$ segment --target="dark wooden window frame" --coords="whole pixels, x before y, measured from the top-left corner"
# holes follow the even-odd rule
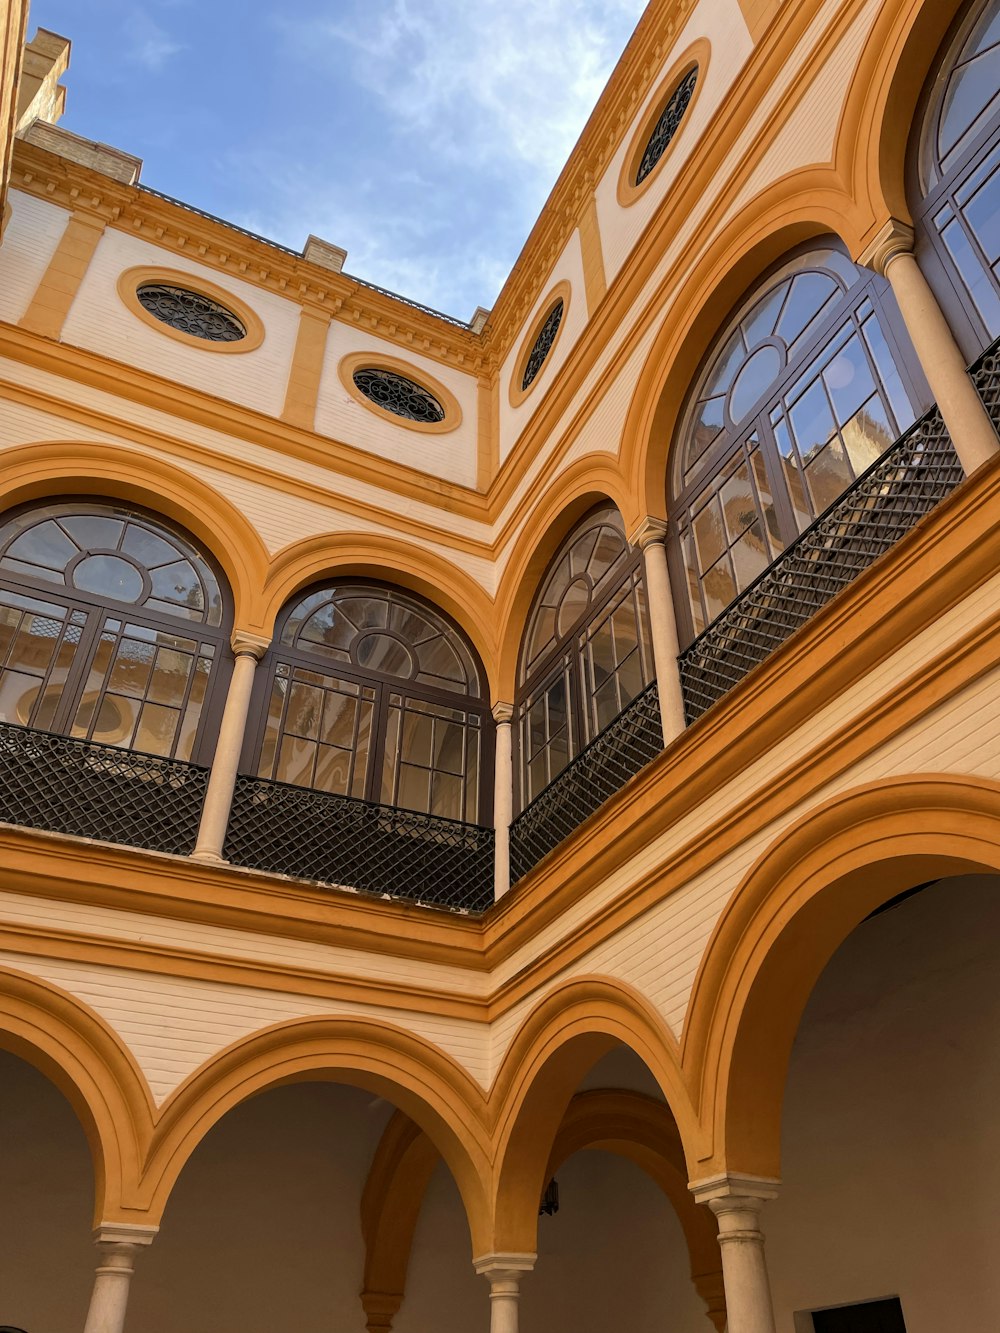
[[[565,673],[567,682],[569,733],[569,764],[598,733],[587,720],[587,704],[591,697],[586,681],[586,633],[603,619],[614,601],[632,584],[645,599],[644,578],[641,549],[629,549],[625,539],[626,555],[621,564],[618,576],[583,611],[527,673],[522,661],[528,648],[527,637],[534,625],[538,599],[546,588],[551,575],[570,547],[597,514],[611,507],[608,502],[596,506],[578,520],[562,540],[540,579],[527,619],[521,647],[521,661],[514,705],[514,806],[517,811],[528,805],[525,732],[531,704],[541,696]],[[644,684],[649,685],[654,677],[647,605],[639,648]]]
[[[929,117],[941,114],[938,83],[952,59],[957,58],[986,7],[978,0],[958,14],[939,50],[925,84],[912,127],[907,156],[906,186],[915,228],[915,256],[940,303],[966,360],[971,364],[993,341],[973,303],[963,280],[934,225],[934,215],[950,201],[957,219],[961,210],[953,198],[1000,143],[1000,108],[967,146],[948,171],[923,195],[920,155]],[[985,274],[990,274],[989,265],[969,227],[962,226],[970,246],[979,259]],[[1000,299],[1000,284],[991,276],[995,291]]]
[[[386,742],[392,694],[461,712],[479,720],[480,737],[478,819],[465,821],[492,828],[495,749],[495,727],[487,693],[476,696],[427,686],[385,673],[365,670],[280,642],[286,625],[300,604],[313,593],[339,583],[353,588],[390,589],[431,613],[451,631],[470,655],[479,676],[480,688],[486,690],[486,673],[477,651],[455,622],[436,606],[407,589],[373,579],[353,578],[334,581],[328,580],[303,589],[283,609],[276,623],[272,642],[256,673],[250,709],[251,724],[247,727],[240,768],[242,772],[256,775],[266,733],[271,689],[278,668],[285,664],[341,679],[375,691],[368,768],[363,799],[381,805],[382,778],[387,759]]]
[[[98,506],[110,506],[163,530],[168,536],[187,544],[210,567],[219,584],[222,601],[221,625],[212,626],[140,607],[23,574],[16,574],[0,569],[0,585],[2,589],[66,607],[69,617],[76,611],[82,611],[87,619],[49,731],[67,736],[85,686],[94,652],[108,618],[215,645],[215,654],[189,762],[208,766],[212,762],[234,662],[230,644],[233,620],[233,600],[228,581],[217,559],[180,526],[149,509],[111,497],[92,495],[49,496],[0,513],[0,525],[57,504],[79,507],[81,515]],[[54,662],[46,672],[45,681],[50,677]],[[109,682],[105,679],[101,692],[106,691]],[[116,747],[126,752],[135,747]]]
[[[824,318],[749,417],[708,447],[690,480],[674,495],[673,478],[677,452],[686,446],[679,432],[703,377],[721,353],[735,317],[756,298],[766,296],[769,281],[792,260],[820,249],[837,250],[847,258],[846,249],[836,236],[816,237],[786,252],[747,288],[720,324],[719,331],[699,365],[678,417],[678,434],[669,455],[666,483],[669,532],[668,564],[681,648],[686,648],[702,631],[695,628],[689,601],[686,569],[681,543],[681,531],[689,525],[692,503],[702,495],[706,487],[739,455],[751,434],[757,434],[785,547],[801,534],[792,516],[769,414],[786,389],[804,376],[850,321],[858,329],[857,311],[866,299],[870,300],[895,367],[914,409],[914,419],[931,405],[931,393],[914,352],[888,281],[873,272],[863,276]],[[881,389],[881,381],[874,367],[869,367]]]

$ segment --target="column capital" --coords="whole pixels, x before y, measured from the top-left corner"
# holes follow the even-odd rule
[[[780,1189],[780,1179],[739,1173],[722,1173],[714,1176],[691,1182],[689,1188],[697,1202],[709,1205],[713,1212],[725,1211],[725,1201],[731,1201],[733,1206],[747,1208],[754,1200],[759,1203],[776,1198]],[[717,1210],[716,1204],[721,1205]]]
[[[231,644],[233,651],[236,656],[252,655],[259,662],[271,644],[271,639],[263,636],[240,630],[235,630],[231,637]]]
[[[537,1257],[536,1253],[520,1252],[496,1252],[474,1259],[474,1266],[477,1273],[486,1277],[492,1285],[501,1282],[518,1282],[521,1276],[532,1271]]]
[[[123,1222],[106,1222],[98,1225],[93,1232],[94,1242],[99,1245],[104,1244],[149,1246],[158,1234],[159,1227],[155,1225],[147,1225]]]
[[[512,704],[504,702],[498,702],[493,705],[491,710],[493,718],[497,724],[508,724],[512,721],[514,709]]]
[[[914,246],[914,231],[913,226],[891,217],[879,230],[873,239],[864,249],[858,259],[859,264],[872,269],[882,275],[886,275],[890,264],[897,258],[905,254],[912,254]]]
[[[629,544],[633,547],[637,546],[643,551],[649,546],[655,544],[661,544],[665,541],[668,525],[666,520],[647,516],[642,519],[628,539]]]

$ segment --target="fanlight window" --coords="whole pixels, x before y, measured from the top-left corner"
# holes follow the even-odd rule
[[[375,405],[398,416],[423,424],[436,424],[444,420],[446,411],[434,395],[413,381],[397,373],[377,367],[357,369],[353,374],[353,381],[358,390]]]
[[[977,6],[967,16],[933,81],[919,141],[919,183],[921,198],[914,210],[919,230],[928,241],[949,289],[942,294],[970,355],[976,353],[1000,335],[1000,0]],[[931,267],[931,279],[939,276]]]
[[[203,721],[225,646],[224,621],[228,614],[219,580],[206,559],[183,537],[149,517],[115,505],[59,503],[10,517],[0,527],[0,720],[182,760],[198,759]]]
[[[257,743],[256,771],[261,777],[475,823],[488,808],[483,802],[491,728],[482,672],[459,632],[436,611],[395,588],[347,582],[316,589],[294,605],[286,617],[272,659],[263,732]]]
[[[554,343],[564,314],[565,304],[561,297],[553,306],[546,317],[536,337],[523,371],[521,387],[522,391],[526,391],[536,378]]]
[[[698,77],[698,67],[694,66],[681,80],[668,100],[653,129],[636,172],[635,185],[641,184],[657,165],[678,130],[694,94]]]
[[[653,678],[647,613],[639,553],[628,549],[619,512],[610,505],[591,512],[572,532],[555,557],[532,608],[523,645],[517,712],[522,805],[536,797],[594,737],[614,720]]]
[[[202,294],[178,286],[158,284],[144,284],[137,289],[136,296],[141,305],[157,320],[179,331],[207,341],[222,342],[242,341],[246,336],[246,330],[240,320],[222,304]]]
[[[895,346],[893,328],[895,309],[884,281],[857,267],[835,249],[815,249],[786,262],[742,306],[717,343],[691,395],[679,433],[672,472],[670,510],[674,534],[674,585],[688,593],[677,613],[689,639],[705,628],[879,457],[914,419],[921,400]]]

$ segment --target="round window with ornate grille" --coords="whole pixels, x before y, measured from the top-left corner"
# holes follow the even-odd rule
[[[555,341],[564,314],[565,306],[564,300],[560,297],[551,308],[538,332],[526,362],[522,376],[521,387],[522,392],[527,390],[537,376]]]
[[[239,342],[246,338],[247,330],[239,318],[222,304],[205,295],[176,285],[161,283],[145,283],[136,288],[136,297],[142,307],[157,320],[182,333],[211,342]]]
[[[423,424],[436,424],[445,420],[445,408],[431,392],[407,377],[385,368],[365,366],[354,371],[352,376],[355,387],[374,405],[397,416]]]
[[[653,171],[676,134],[693,97],[697,84],[699,70],[696,64],[683,76],[666,102],[650,134],[635,174],[634,185],[639,186]]]

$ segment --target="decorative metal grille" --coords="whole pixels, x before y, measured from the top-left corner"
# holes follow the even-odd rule
[[[560,298],[550,311],[536,338],[524,370],[521,388],[525,392],[537,376],[555,340],[565,310],[564,301]]]
[[[208,768],[0,722],[0,818],[5,822],[137,847],[185,855],[193,851],[208,779]]]
[[[296,877],[471,912],[483,912],[493,901],[494,834],[493,829],[241,774],[237,780],[224,854],[232,863]]]
[[[687,721],[694,721],[861,573],[899,541],[963,479],[964,474],[936,407],[911,427],[824,515],[818,518],[679,658]]]
[[[653,682],[608,726],[527,806],[511,825],[510,842],[512,882],[519,880],[648,763],[663,750],[663,742],[657,688]]]
[[[175,329],[201,339],[216,342],[235,342],[246,338],[246,330],[234,314],[217,302],[196,292],[165,284],[146,284],[138,288],[136,295],[140,303],[153,317]]]
[[[675,135],[693,96],[698,76],[698,67],[694,66],[684,77],[674,91],[663,110],[651,134],[636,173],[635,184],[639,185],[652,171]]]
[[[444,408],[430,392],[405,377],[390,371],[378,368],[365,368],[354,372],[353,381],[358,390],[376,405],[398,416],[426,424],[435,424],[444,420],[445,414]]]
[[[1000,431],[1000,339],[998,339],[979,358],[970,369],[970,373],[994,426]]]

